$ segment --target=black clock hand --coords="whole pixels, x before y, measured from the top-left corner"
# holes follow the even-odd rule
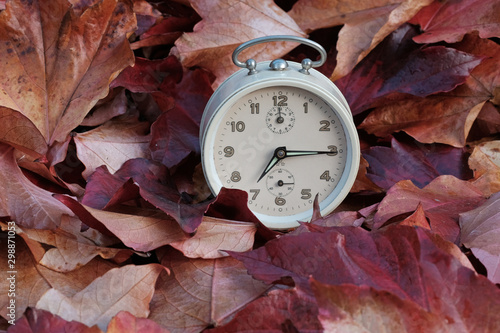
[[[293,151],[286,151],[286,157],[301,156],[313,155],[324,154],[328,154],[332,155],[332,156],[337,154],[337,152],[336,150],[326,151],[298,151],[300,150],[295,151],[291,150]]]
[[[284,159],[287,155],[286,147],[282,146],[284,147],[280,147],[276,148],[271,159],[267,165],[257,181],[258,182],[277,164],[280,160]]]

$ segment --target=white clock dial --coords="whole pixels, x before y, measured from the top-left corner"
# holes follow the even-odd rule
[[[335,107],[328,103],[316,94],[302,88],[287,86],[271,86],[252,91],[239,98],[231,105],[220,119],[213,139],[212,162],[220,187],[235,188],[248,191],[248,206],[262,221],[274,226],[284,221],[308,219],[311,215],[314,198],[318,195],[320,207],[324,208],[332,203],[343,186],[338,186],[342,179],[350,154],[344,126]]]

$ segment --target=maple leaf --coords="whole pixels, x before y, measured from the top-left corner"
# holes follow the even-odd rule
[[[125,310],[139,317],[147,317],[149,313],[149,302],[153,294],[155,281],[162,270],[162,266],[154,264],[140,266],[129,265],[113,269],[96,279],[84,289],[71,297],[66,296],[56,289],[50,289],[38,300],[36,307],[50,312],[59,316],[68,321],[74,320],[89,325],[97,324],[101,329],[105,329],[113,316],[121,311]]]
[[[48,1],[33,1],[11,1],[0,15],[1,52],[6,56],[0,65],[0,70],[3,74],[0,80],[0,105],[10,109],[10,114],[19,113],[26,119],[19,120],[23,125],[29,120],[35,127],[27,127],[31,130],[25,133],[26,127],[13,123],[2,123],[2,132],[10,131],[16,145],[43,155],[48,151],[39,144],[43,139],[48,146],[65,141],[68,134],[81,123],[86,114],[96,102],[107,94],[110,81],[125,67],[132,64],[134,58],[126,37],[136,26],[135,17],[128,2],[118,2],[114,0],[105,0],[78,13],[67,0]],[[14,124],[18,127],[9,127]]]
[[[294,20],[271,0],[260,1],[256,0],[230,0],[225,2],[192,0],[191,5],[203,20],[195,25],[192,33],[185,33],[175,42],[176,50],[184,67],[200,66],[212,72],[217,78],[213,85],[215,88],[234,72],[235,68],[231,60],[231,56],[235,48],[240,44],[254,38],[270,35],[284,35],[305,36],[304,32],[298,27]],[[294,44],[280,42],[282,43],[263,44],[252,48],[240,55],[241,59],[245,60],[251,58],[259,61],[276,59],[285,54],[293,48]],[[231,20],[226,19],[231,16]]]
[[[170,275],[164,274],[160,275],[155,294],[151,303],[151,314],[149,318],[159,323],[173,332],[198,332],[210,325],[224,323],[234,313],[259,296],[269,288],[266,284],[255,280],[247,274],[243,265],[236,260],[229,257],[217,259],[189,259],[176,252],[170,250],[161,254],[161,263],[171,271]]]
[[[484,204],[473,210],[460,214],[461,237],[460,242],[465,246],[471,249],[475,256],[480,260],[487,270],[488,278],[494,283],[500,283],[500,248],[498,242],[498,235],[500,232],[499,220],[500,214],[499,206],[500,200],[500,191],[490,197]]]
[[[500,22],[496,13],[500,12],[500,5],[497,1],[491,0],[484,1],[474,0],[467,1],[436,1],[421,10],[410,22],[415,24],[419,24],[423,32],[420,36],[416,36],[414,40],[419,43],[430,43],[444,41],[451,43],[457,42],[461,40],[465,34],[477,31],[480,37],[485,38],[496,37],[500,36]]]

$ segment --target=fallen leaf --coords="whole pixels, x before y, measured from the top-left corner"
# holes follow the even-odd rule
[[[212,72],[217,78],[213,85],[214,88],[221,84],[226,78],[234,72],[236,68],[232,63],[231,56],[235,48],[244,42],[258,37],[262,37],[270,34],[275,35],[284,35],[305,36],[304,32],[300,29],[292,18],[271,0],[260,1],[256,0],[232,0],[224,2],[209,2],[198,0],[191,0],[191,5],[202,18],[202,21],[195,25],[192,33],[185,33],[175,42],[176,48],[182,63],[186,67],[200,66]],[[243,62],[250,58],[260,61],[276,59],[290,51],[296,44],[282,43],[265,44],[253,47],[247,52],[243,52],[240,56]],[[234,33],[239,30],[243,33]],[[231,16],[231,20],[226,19]]]
[[[448,330],[445,319],[440,317],[434,313],[428,311],[411,301],[402,299],[386,291],[380,291],[368,286],[358,286],[347,284],[338,286],[325,284],[312,280],[312,285],[319,308],[319,319],[324,330],[328,332],[411,332],[444,332]]]
[[[386,191],[399,181],[406,180],[410,180],[417,186],[421,188],[428,184],[437,177],[441,175],[452,175],[460,179],[466,180],[470,177],[468,168],[466,166],[467,156],[464,149],[435,144],[433,145],[426,145],[415,143],[406,144],[393,138],[391,140],[391,147],[375,146],[363,151],[363,155],[369,164],[367,171],[367,177],[377,185]]]
[[[96,326],[89,327],[77,321],[67,321],[47,311],[34,308],[28,308],[25,314],[13,325],[8,330],[9,333],[63,333],[67,332],[82,333],[104,333]]]
[[[154,264],[140,266],[130,265],[110,270],[102,276],[96,279],[84,289],[71,297],[67,297],[57,290],[53,288],[47,291],[36,304],[37,308],[49,311],[68,321],[77,321],[87,325],[96,325],[101,329],[105,329],[112,318],[121,311],[127,311],[137,317],[147,317],[149,313],[149,303],[153,295],[155,282],[160,272],[164,270],[162,266]]]
[[[126,113],[128,109],[128,102],[125,89],[116,88],[110,91],[110,94],[103,99],[100,100],[95,106],[86,116],[81,122],[80,126],[97,126],[101,125],[115,117],[122,115]]]
[[[132,254],[131,250],[106,247],[97,245],[90,239],[86,237],[79,230],[81,222],[75,219],[70,226],[70,217],[63,216],[62,227],[52,230],[46,230],[26,229],[18,230],[17,233],[22,237],[48,245],[53,247],[46,251],[38,262],[42,265],[53,270],[60,272],[68,272],[85,265],[95,257],[100,256],[105,259],[110,259],[119,256],[125,255],[125,259]]]
[[[290,283],[290,277],[301,294],[315,297],[310,282],[311,277],[322,284],[341,287],[348,285],[353,285],[364,288],[371,287],[378,296],[386,292],[402,300],[415,303],[426,312],[438,316],[441,322],[446,322],[450,331],[494,331],[499,329],[500,321],[498,311],[491,311],[500,307],[500,290],[484,276],[479,275],[468,267],[463,266],[459,260],[443,246],[435,244],[435,236],[426,229],[395,225],[380,231],[370,232],[360,228],[350,227],[340,227],[326,228],[321,232],[315,232],[285,235],[275,240],[268,242],[262,247],[249,253],[231,254],[243,262],[252,276],[265,282]],[[354,298],[347,297],[349,302],[357,302]],[[374,299],[371,304],[377,304]],[[457,247],[447,242],[452,247]]]
[[[108,325],[106,333],[168,333],[169,331],[157,324],[153,321],[149,319],[143,318],[138,318],[126,311],[121,311],[114,317],[113,317]]]
[[[409,216],[399,223],[399,225],[414,226],[423,228],[431,230],[429,223],[425,215],[425,212],[421,203],[419,203],[414,213]]]
[[[246,271],[242,264],[230,257],[215,259],[189,259],[183,256],[177,251],[163,252],[161,263],[171,271],[170,275],[162,274],[158,281],[156,291],[151,304],[151,315],[148,317],[173,332],[198,332],[212,324],[219,325],[223,323],[244,306],[258,297],[270,287],[253,279]]]
[[[24,175],[18,166],[15,159],[15,149],[5,144],[0,143],[0,168],[2,171],[0,174],[0,183],[2,188],[0,192],[0,215],[7,216],[16,221],[20,226],[35,229],[53,229],[59,225],[61,217],[63,214],[72,215],[71,211],[55,199],[53,198],[51,193],[37,186],[29,181]]]
[[[180,251],[188,258],[193,258],[214,259],[228,256],[227,251],[242,252],[247,251],[252,249],[254,242],[254,238],[257,228],[254,223],[243,222],[219,219],[208,217],[204,217],[202,222],[198,228],[196,234],[193,236],[181,241],[171,242],[169,245]]]
[[[354,115],[358,114],[368,109],[403,97],[396,97],[402,94],[423,97],[440,92],[447,92],[464,83],[473,69],[481,63],[483,57],[459,51],[453,48],[432,45],[424,47],[413,42],[412,38],[419,33],[417,29],[409,24],[405,24],[393,32],[386,38],[346,76],[334,82],[344,94]]]
[[[473,210],[461,214],[460,218],[461,236],[460,243],[471,249],[473,253],[481,262],[486,268],[489,279],[494,283],[500,283],[500,246],[498,242],[498,237],[500,234],[500,192],[494,194],[482,205]]]
[[[459,231],[458,220],[459,214],[474,209],[483,203],[485,199],[483,194],[473,185],[465,181],[462,181],[452,176],[439,176],[425,187],[420,189],[409,180],[401,181],[396,184],[388,191],[386,196],[381,202],[374,217],[374,228],[380,228],[389,223],[398,221],[390,220],[404,214],[414,212],[420,204],[421,204],[430,223],[431,230],[451,242],[458,242]]]
[[[500,12],[500,5],[497,1],[491,0],[484,1],[476,0],[470,0],[468,1],[436,1],[421,10],[415,17],[411,19],[411,23],[420,25],[422,31],[421,35],[415,37],[414,40],[419,43],[432,43],[442,41],[452,43],[460,41],[465,34],[477,31],[481,38],[499,37],[500,33],[500,22],[496,13]]]
[[[86,179],[94,172],[96,168],[102,165],[106,165],[109,170],[114,173],[128,160],[136,158],[148,158],[150,154],[148,147],[150,142],[149,129],[149,123],[145,122],[140,122],[132,117],[126,117],[124,118],[114,119],[92,130],[74,135],[73,139],[76,145],[78,157],[86,167],[82,175]]]
[[[316,303],[299,296],[295,290],[291,289],[289,290],[272,290],[268,294],[257,299],[251,303],[241,311],[237,313],[233,320],[225,325],[206,331],[211,333],[240,332],[322,332],[323,328],[317,318],[318,312]]]
[[[134,58],[126,37],[135,27],[136,21],[129,3],[106,0],[89,7],[84,12],[76,13],[67,0],[60,0],[48,2],[35,0],[27,2],[11,1],[0,15],[1,52],[5,55],[4,60],[0,65],[0,71],[4,74],[0,80],[0,105],[11,109],[11,113],[19,112],[32,122],[37,130],[26,131],[25,127],[6,128],[2,122],[2,132],[11,131],[13,137],[23,136],[32,138],[33,142],[38,143],[41,136],[48,146],[64,141],[69,133],[80,124],[86,114],[99,99],[106,96],[110,81],[125,67],[132,64]],[[46,153],[47,147],[43,150],[37,145],[28,144],[26,148],[31,149],[42,155]]]
[[[472,183],[478,188],[487,196],[500,191],[500,141],[490,141],[479,144],[475,147],[468,161],[470,167],[474,173],[474,177]]]

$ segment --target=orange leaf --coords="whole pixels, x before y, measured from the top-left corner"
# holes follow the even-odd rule
[[[121,311],[111,320],[108,326],[107,333],[168,333],[169,331],[157,324],[153,321],[145,318],[137,318],[128,312],[126,311]]]
[[[149,313],[149,304],[154,291],[155,282],[160,272],[164,270],[162,266],[154,264],[140,266],[130,265],[113,269],[96,279],[84,289],[71,297],[67,297],[58,290],[54,288],[47,291],[36,304],[37,308],[46,310],[63,318],[68,321],[78,321],[88,326],[97,325],[100,329],[105,329],[113,316],[122,311],[127,311],[138,317],[147,317]]]
[[[240,0],[216,1],[192,0],[191,4],[201,17],[202,21],[195,25],[193,33],[185,33],[175,42],[182,64],[187,67],[200,66],[211,71],[217,78],[214,84],[214,89],[238,68],[232,64],[231,56],[235,48],[242,43],[254,38],[270,35],[285,35],[306,36],[290,16],[282,10],[271,0]],[[240,55],[242,61],[252,58],[258,61],[272,60],[284,55],[293,48],[296,44],[285,43],[273,44],[268,43],[255,46]]]
[[[474,180],[471,182],[488,196],[499,191],[500,191],[500,141],[492,141],[481,143],[475,147],[469,159],[469,167],[474,171]]]
[[[33,123],[37,131],[30,128],[28,133],[23,133],[26,129],[22,127],[6,128],[4,122],[0,124],[3,133],[10,129],[14,137],[24,136],[33,138],[33,144],[27,140],[20,140],[19,144],[44,155],[45,151],[39,144],[41,137],[49,146],[58,141],[64,141],[69,132],[79,125],[87,113],[96,102],[107,94],[110,81],[125,67],[132,64],[134,57],[127,40],[127,35],[135,28],[136,22],[130,3],[113,0],[103,0],[77,13],[67,0],[43,1],[10,1],[0,16],[0,51],[4,56],[0,66],[0,105],[11,109],[11,113],[19,112]]]

